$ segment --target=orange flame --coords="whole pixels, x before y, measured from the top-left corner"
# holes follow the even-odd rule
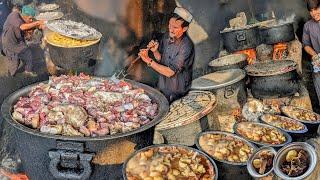
[[[288,44],[286,43],[279,43],[274,45],[273,56],[273,60],[279,60],[283,59],[284,55],[284,53],[286,53],[288,49]]]
[[[254,63],[256,60],[256,50],[254,49],[246,49],[248,50],[243,50],[235,52],[235,53],[240,54],[245,54],[249,57],[247,58],[248,64],[253,64],[254,64]]]
[[[17,174],[9,172],[3,169],[0,169],[0,177],[3,176],[4,176],[10,179],[11,180],[29,180],[29,179],[26,174],[22,173],[17,173]]]

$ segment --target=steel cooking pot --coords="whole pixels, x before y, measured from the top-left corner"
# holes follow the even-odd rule
[[[3,117],[13,129],[16,139],[17,150],[20,155],[24,169],[30,179],[43,179],[44,176],[49,180],[58,178],[59,179],[104,179],[107,177],[111,179],[119,179],[122,177],[121,168],[121,164],[101,165],[97,164],[93,164],[91,160],[99,153],[103,153],[106,147],[114,145],[121,141],[128,141],[136,144],[135,149],[139,149],[152,144],[152,139],[155,125],[160,122],[169,110],[169,104],[165,97],[158,91],[148,86],[131,80],[126,80],[136,87],[143,88],[150,98],[157,102],[159,106],[159,111],[157,116],[149,123],[135,130],[129,132],[97,137],[86,137],[66,136],[45,134],[14,121],[11,115],[13,109],[13,105],[18,101],[20,97],[25,96],[39,83],[27,86],[13,93],[5,99],[1,107],[1,112]]]
[[[249,49],[257,47],[260,43],[260,39],[259,34],[258,27],[254,26],[249,26],[249,27],[242,29],[227,29],[220,32],[221,36],[222,36],[223,42],[225,47],[228,52],[234,52],[242,50]]]
[[[277,25],[271,26],[263,26],[259,27],[259,33],[261,38],[261,42],[265,44],[269,44],[270,45],[278,43],[288,42],[294,40],[295,38],[294,28],[293,23],[286,23],[284,24]]]

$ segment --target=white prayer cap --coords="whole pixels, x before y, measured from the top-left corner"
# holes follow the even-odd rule
[[[193,19],[193,17],[189,11],[181,7],[176,7],[174,11],[174,13],[178,15],[183,19],[189,23],[191,23],[192,19]]]

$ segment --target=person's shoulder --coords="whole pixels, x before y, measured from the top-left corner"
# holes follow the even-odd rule
[[[311,20],[309,20],[304,24],[304,28],[309,28],[315,25],[318,25],[319,23],[314,21],[312,18]]]
[[[20,18],[20,13],[16,11],[13,11],[8,15],[8,19],[9,17],[12,18]]]
[[[10,24],[14,26],[20,26],[23,22],[22,18],[21,17],[19,12],[14,11],[10,13],[7,18],[7,21],[9,21],[9,25]]]
[[[190,37],[186,34],[185,35],[182,40],[182,43],[186,46],[188,46],[193,47],[194,45]]]

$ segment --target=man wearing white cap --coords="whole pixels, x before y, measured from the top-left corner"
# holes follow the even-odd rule
[[[153,40],[149,42],[147,49],[141,49],[139,55],[144,62],[150,67],[159,73],[159,78],[158,87],[161,92],[165,95],[169,102],[171,102],[184,96],[189,90],[191,86],[192,76],[192,68],[194,60],[194,46],[191,40],[186,33],[187,29],[188,31],[189,24],[192,20],[192,15],[185,9],[180,7],[176,7],[172,16],[169,21],[169,29],[168,33],[164,34],[163,37],[159,43]],[[148,53],[149,49],[152,52],[155,60],[149,57]]]

